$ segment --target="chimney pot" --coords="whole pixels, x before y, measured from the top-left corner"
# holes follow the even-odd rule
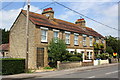
[[[42,11],[48,11],[53,9],[51,8],[47,8]]]
[[[84,18],[80,18],[82,19],[76,19],[78,20],[74,23],[82,27],[85,27],[85,23],[86,23]]]
[[[53,20],[54,18],[54,12],[52,8],[50,7],[51,8],[47,8],[43,10],[42,15],[45,15],[48,19]]]

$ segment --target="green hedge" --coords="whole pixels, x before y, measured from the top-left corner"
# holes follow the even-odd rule
[[[7,75],[10,74],[8,75],[13,74],[23,73],[25,70],[25,59],[17,58],[3,58],[1,59],[0,60],[1,62],[2,60],[2,73],[3,75]]]
[[[69,61],[81,61],[81,58],[76,56],[73,56],[69,58]]]

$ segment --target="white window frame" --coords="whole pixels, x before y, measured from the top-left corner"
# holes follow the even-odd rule
[[[47,33],[48,29],[49,28],[41,27],[40,26],[41,30],[41,42],[47,42],[47,41],[48,31]],[[46,35],[43,35],[42,32],[42,31],[46,31]],[[42,40],[42,36],[44,36],[47,38],[44,40]]]
[[[93,38],[92,36],[89,36],[90,40],[90,46],[93,46],[93,40],[92,42]]]
[[[86,43],[86,38],[88,37],[84,36],[83,37],[83,46],[87,46]],[[84,39],[85,37],[85,41]]]
[[[90,52],[89,55],[89,59],[92,59],[92,56],[93,52]]]
[[[105,41],[104,38],[103,40],[102,38],[101,41],[104,45]]]
[[[70,39],[70,34],[66,33],[65,36],[67,36],[68,34],[69,37],[66,37],[66,41],[65,39],[66,44],[70,44]],[[68,41],[68,42],[67,43],[67,41]]]
[[[96,43],[99,43],[99,38],[96,38]]]
[[[59,37],[59,32],[58,31],[54,31],[54,35],[56,33],[58,33],[57,37],[54,36],[54,39],[58,39]]]
[[[74,45],[78,45],[78,41],[79,34],[75,33],[74,34]],[[76,35],[77,39],[75,37]],[[75,42],[76,40],[77,42],[77,43]]]

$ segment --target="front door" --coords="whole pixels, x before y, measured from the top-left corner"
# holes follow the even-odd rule
[[[40,67],[44,67],[44,48],[37,48],[37,67],[39,68]]]

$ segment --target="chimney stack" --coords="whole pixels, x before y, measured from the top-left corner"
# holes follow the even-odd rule
[[[47,18],[51,20],[54,19],[54,12],[52,8],[47,8],[43,10],[42,15],[45,15]]]
[[[82,27],[85,27],[86,20],[85,22],[84,18],[80,19],[79,19],[74,23]]]

